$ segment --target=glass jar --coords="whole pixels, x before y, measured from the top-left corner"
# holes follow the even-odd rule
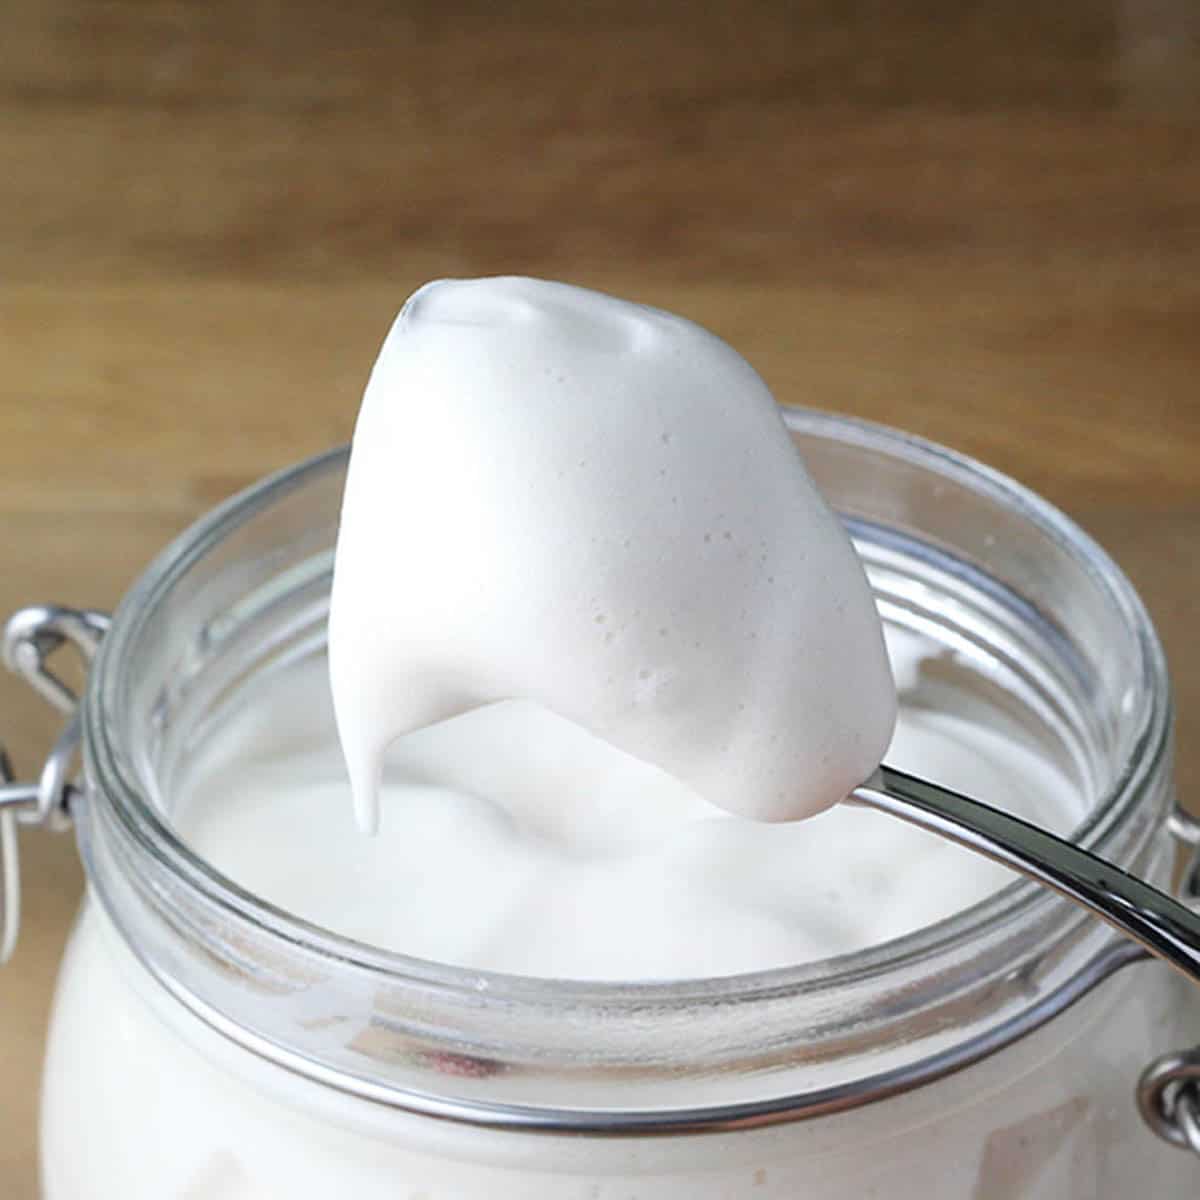
[[[172,806],[203,746],[263,679],[323,655],[329,579],[346,454],[338,450],[270,478],[222,506],[168,547],[127,595],[99,649],[77,717],[86,768],[82,785],[67,789],[60,751],[40,786],[43,816],[66,795],[90,886],[61,971],[45,1070],[42,1146],[44,1200],[298,1200],[349,1191],[359,1200],[840,1200],[874,1195],[944,1200],[1127,1200],[1152,1181],[1155,1200],[1191,1197],[1200,1178],[1200,1160],[1170,1148],[1137,1117],[1134,1085],[1147,1062],[1195,1036],[1197,1007],[1172,973],[1064,901],[1022,879],[941,923],[859,953],[787,969],[684,983],[595,984],[503,976],[402,957],[317,929],[247,893],[194,854],[172,828]],[[1076,527],[1040,499],[981,465],[896,431],[792,409],[785,416],[817,482],[849,524],[886,621],[943,647],[933,692],[997,715],[1077,781],[1083,816],[1074,839],[1149,880],[1167,883],[1172,855],[1170,713],[1164,657],[1141,604],[1118,568]]]

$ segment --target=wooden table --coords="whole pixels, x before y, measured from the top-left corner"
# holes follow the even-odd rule
[[[270,470],[348,437],[365,373],[392,314],[412,286],[432,276],[516,271],[570,279],[678,310],[712,327],[748,355],[784,401],[837,409],[908,427],[975,454],[1041,490],[1102,539],[1141,587],[1169,647],[1179,704],[1179,781],[1185,797],[1200,793],[1200,483],[1200,12],[1190,0],[1065,1],[1057,5],[766,3],[704,7],[686,3],[320,3],[12,0],[0,36],[0,504],[5,524],[0,610],[43,599],[109,607],[163,541],[223,496]],[[52,973],[81,887],[70,838],[26,835],[25,933],[15,966],[0,976],[0,1193],[15,1200],[35,1197],[35,1098]],[[20,684],[0,683],[1,731],[28,774],[55,723]]]

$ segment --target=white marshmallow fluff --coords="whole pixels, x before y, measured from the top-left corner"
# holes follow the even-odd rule
[[[1011,805],[1005,781],[1020,777],[1027,815],[1052,814],[1066,785],[1055,770],[1006,734],[909,704],[896,730],[896,677],[912,697],[929,644],[897,627],[886,642],[866,576],[847,535],[812,483],[763,382],[728,345],[683,318],[563,284],[505,278],[431,283],[413,295],[388,335],[366,390],[352,450],[336,553],[329,622],[329,689],[308,669],[270,692],[222,736],[177,815],[196,850],[246,888],[317,924],[391,950],[476,969],[572,979],[675,979],[734,974],[838,956],[905,934],[978,900],[1010,879],[1005,871],[879,814],[835,806],[883,758],[943,782]],[[382,834],[364,839],[345,819],[351,793],[360,825]]]
[[[473,969],[543,977],[618,981],[699,978],[796,965],[865,949],[941,920],[1011,882],[1009,871],[932,835],[868,809],[842,805],[806,821],[767,824],[726,813],[672,777],[528,701],[499,701],[403,736],[387,752],[380,789],[381,831],[365,838],[350,819],[349,783],[336,741],[323,661],[318,658],[261,681],[190,761],[175,818],[192,848],[241,887],[314,924],[388,950]],[[924,660],[945,667],[937,647],[901,630],[889,630],[888,647],[905,688],[887,761],[1065,831],[1081,819],[1069,778],[1015,730],[931,707],[920,676]]]
[[[530,702],[663,772],[722,810],[763,821],[793,820],[828,809],[875,770],[892,733],[896,702],[878,617],[852,544],[807,474],[760,377],[728,344],[681,317],[564,284],[521,277],[431,282],[407,302],[384,343],[367,387],[354,438],[336,555],[329,627],[331,685],[338,728],[361,825],[376,828],[384,751],[399,736],[497,702]]]

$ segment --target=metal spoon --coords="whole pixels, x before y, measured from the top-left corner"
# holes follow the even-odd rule
[[[1093,854],[1027,822],[931,782],[881,764],[873,776],[851,794],[853,799],[980,853],[1050,887],[1096,915],[1193,980],[1200,983],[1200,915],[1150,885]]]

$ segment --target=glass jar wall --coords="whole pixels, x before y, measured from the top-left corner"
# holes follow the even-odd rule
[[[1029,883],[1016,882],[947,920],[849,956],[756,974],[678,983],[593,984],[495,975],[404,957],[315,926],[254,896],[199,857],[179,833],[176,806],[210,746],[269,683],[319,662],[344,457],[340,452],[301,466],[230,502],[166,550],[124,601],[93,669],[83,710],[88,794],[75,810],[90,897],[63,966],[46,1071],[43,1156],[46,1200],[314,1196],[351,1185],[361,1197],[597,1198],[922,1196],[950,1200],[1128,1197],[1152,1173],[1158,1197],[1190,1196],[1195,1161],[1157,1141],[1136,1116],[1132,1088],[1144,1064],[1186,1037],[1188,999],[1164,967],[1139,963],[1115,935]],[[789,413],[792,430],[820,486],[850,524],[887,624],[939,648],[915,693],[920,704],[963,707],[1003,725],[1073,784],[1076,839],[1159,883],[1168,872],[1169,706],[1162,654],[1137,598],[1111,562],[1059,513],[989,470],[902,435],[817,414]]]

